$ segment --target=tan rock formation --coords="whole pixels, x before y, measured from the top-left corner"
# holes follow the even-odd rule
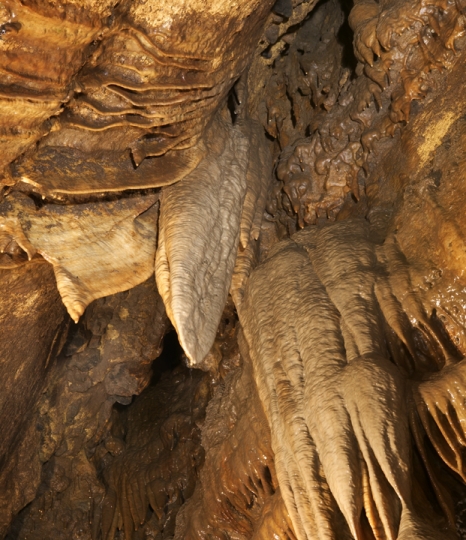
[[[448,540],[464,535],[466,409],[465,157],[466,8],[461,0],[378,1],[248,0],[199,1],[5,0],[0,6],[0,173],[0,351],[3,391],[0,401],[0,536],[13,540],[271,539],[284,540]]]

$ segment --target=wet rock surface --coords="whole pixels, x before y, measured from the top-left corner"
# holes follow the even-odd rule
[[[63,346],[69,320],[58,296],[51,266],[43,261],[37,260],[11,270],[7,269],[0,270],[0,286],[2,290],[2,301],[0,305],[0,354],[2,386],[2,394],[0,399],[3,433],[0,445],[2,494],[0,498],[0,534],[4,535],[11,519],[18,511],[33,499],[40,480],[40,462],[38,454],[40,432],[36,427],[35,409],[42,393],[46,388],[56,364],[56,356]]]
[[[0,9],[0,123],[3,177],[0,181],[0,355],[3,390],[0,405],[0,535],[11,540],[275,539],[442,540],[465,537],[466,302],[464,205],[465,201],[465,7],[462,1],[304,0],[197,2],[131,2],[8,0]],[[174,336],[170,320],[185,351],[169,345]]]
[[[19,514],[8,536],[12,538],[91,538],[95,515],[106,492],[95,463],[94,454],[111,427],[112,407],[116,402],[127,404],[148,385],[151,377],[151,363],[161,353],[161,341],[168,325],[163,306],[152,279],[127,292],[96,301],[86,313],[83,321],[74,328],[51,374],[47,387],[34,407],[34,427],[39,438],[33,449],[41,482],[35,500]]]

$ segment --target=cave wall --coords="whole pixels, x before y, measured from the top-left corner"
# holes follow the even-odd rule
[[[10,74],[1,93],[3,152],[0,208],[1,350],[4,390],[0,406],[0,421],[6,435],[0,444],[0,535],[10,539],[175,539],[454,538],[464,534],[464,367],[465,342],[463,206],[465,23],[462,2],[281,1],[224,3],[206,9],[195,2],[164,3],[157,11],[144,3],[9,2],[3,11],[2,69]],[[344,365],[368,353],[383,357],[403,400],[380,405],[383,376],[375,368],[363,377],[369,388],[345,374],[315,402],[305,369],[290,361],[292,348],[306,361],[307,349],[317,349],[331,315],[344,343]],[[326,437],[337,445],[325,426],[337,426],[351,437],[360,406],[382,411],[375,424],[395,430],[392,454],[370,429],[363,434],[379,453],[373,461],[351,441],[335,453],[337,475],[325,454]],[[388,461],[406,463],[406,478],[388,488],[365,471],[388,455]],[[337,478],[346,452],[365,462],[360,480]],[[159,357],[171,320],[185,352],[164,348],[180,365]],[[342,396],[351,418],[319,416],[321,403],[336,404]],[[299,464],[312,456],[317,505],[313,508],[306,473]],[[305,296],[313,266],[321,296]],[[38,29],[66,36],[57,49],[54,39],[38,38]],[[159,25],[178,16],[168,43]],[[36,78],[30,72],[47,73],[51,64],[65,68]],[[318,313],[314,335],[310,330],[309,313]],[[292,429],[311,432],[298,441]],[[279,364],[285,374],[270,376]]]

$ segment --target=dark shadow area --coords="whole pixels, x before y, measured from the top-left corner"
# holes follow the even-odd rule
[[[163,350],[160,356],[154,361],[152,366],[153,374],[151,379],[150,386],[156,385],[159,381],[163,373],[173,370],[182,364],[184,354],[181,346],[179,343],[176,331],[173,329],[165,335],[163,342]]]
[[[343,46],[342,59],[342,66],[350,69],[353,76],[357,65],[357,60],[354,53],[353,44],[353,32],[348,21],[349,14],[353,6],[353,0],[339,0],[344,16],[344,21],[337,34],[337,41]]]

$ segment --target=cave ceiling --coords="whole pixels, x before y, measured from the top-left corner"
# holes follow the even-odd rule
[[[458,0],[0,0],[0,236],[0,538],[11,540],[466,540],[466,89],[466,3]]]

